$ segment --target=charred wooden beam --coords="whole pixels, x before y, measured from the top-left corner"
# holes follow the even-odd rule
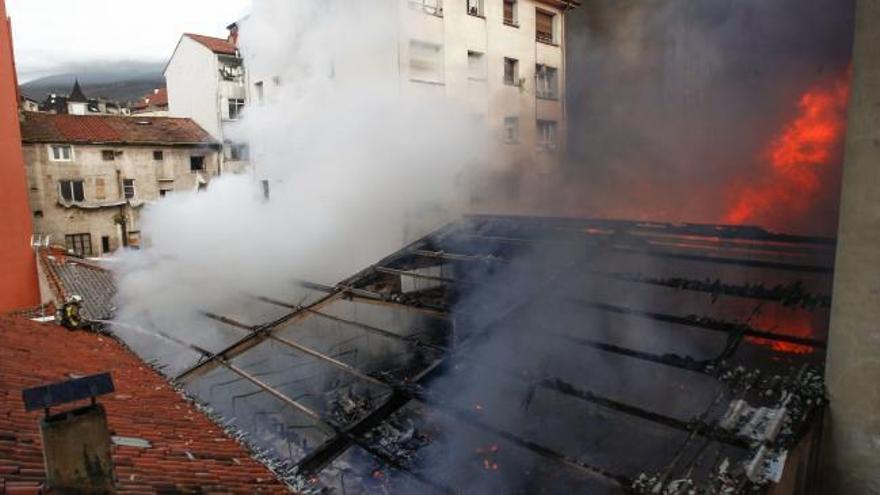
[[[445,352],[447,349],[441,346],[423,342],[415,338],[403,336],[391,331],[378,327],[347,319],[331,315],[315,310],[309,310],[309,312],[317,316],[345,325],[361,329],[370,333],[401,342],[405,344],[410,345],[427,348],[437,352]]]
[[[298,285],[330,294],[336,291],[352,300],[365,303],[417,312],[439,319],[449,319],[450,317],[447,311],[434,308],[409,304],[396,300],[387,294],[367,290],[341,284],[335,287],[327,286],[305,281],[297,281]]]
[[[520,436],[512,432],[494,427],[481,421],[475,413],[458,408],[441,407],[440,410],[452,417],[475,428],[504,439],[541,457],[560,464],[593,477],[598,477],[616,484],[625,489],[631,487],[632,481],[625,476],[613,473],[557,451],[538,443]]]
[[[334,358],[285,338],[275,335],[270,334],[267,338],[273,341],[304,354],[308,355],[333,366],[345,372],[363,380],[380,386],[387,387],[391,385],[361,372],[355,368]],[[249,331],[258,331],[258,327],[250,326],[227,317],[222,316],[209,313],[203,313],[208,317],[234,327]]]
[[[688,356],[683,357],[671,354],[659,355],[635,350],[586,338],[577,337],[561,334],[554,334],[554,336],[564,339],[577,344],[595,349],[604,352],[616,354],[680,369],[701,373],[704,373],[709,361],[698,361]]]
[[[773,261],[723,257],[699,254],[678,253],[647,248],[605,244],[597,242],[579,241],[568,239],[533,239],[496,236],[489,236],[470,234],[453,234],[456,236],[475,239],[487,242],[518,244],[526,245],[541,244],[566,244],[577,243],[609,250],[643,255],[647,256],[717,264],[724,264],[789,271],[813,273],[833,273],[833,267],[790,263]]]
[[[602,311],[638,317],[712,331],[729,334],[741,333],[745,336],[796,344],[816,348],[824,349],[827,343],[817,339],[787,335],[756,329],[744,323],[734,323],[707,317],[700,317],[695,315],[681,316],[652,312],[608,304],[582,300],[576,298],[566,297],[565,299],[575,304]]]
[[[312,304],[291,312],[275,320],[259,326],[248,335],[217,353],[210,356],[173,377],[175,381],[183,383],[203,375],[218,366],[217,358],[229,360],[254,347],[265,340],[268,334],[311,315],[305,308],[319,308],[337,299],[340,295],[336,293],[331,293]]]

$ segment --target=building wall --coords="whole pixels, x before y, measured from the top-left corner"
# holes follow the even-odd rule
[[[109,237],[110,252],[123,245],[122,230],[118,223],[119,215],[124,216],[129,237],[132,245],[139,243],[141,209],[148,203],[160,200],[163,189],[168,194],[178,191],[194,191],[199,187],[200,179],[207,182],[219,173],[219,153],[214,148],[185,146],[121,146],[73,145],[73,160],[66,162],[50,160],[50,144],[34,143],[24,145],[30,196],[30,204],[34,217],[34,230],[41,234],[50,235],[52,243],[64,245],[66,235],[89,233],[91,237],[92,255],[102,255],[102,237]],[[62,203],[59,187],[60,180],[83,180],[85,201],[74,204]],[[190,170],[190,156],[205,156],[205,170],[196,173]],[[125,201],[122,179],[134,179],[135,195],[130,201]],[[104,150],[116,151],[113,161],[103,159]],[[154,160],[154,151],[162,151],[163,160]]]
[[[0,195],[0,229],[3,233],[3,239],[0,243],[0,289],[0,312],[34,306],[39,303],[35,257],[30,242],[32,228],[30,216],[18,118],[18,95],[10,27],[5,9],[4,1],[0,0],[0,182],[4,187],[4,194]]]
[[[564,144],[561,140],[565,134],[565,115],[563,106],[565,82],[563,48],[563,13],[560,9],[536,0],[518,0],[518,27],[504,25],[502,0],[483,0],[484,15],[480,17],[468,14],[467,0],[386,0],[375,7],[389,10],[387,14],[398,19],[397,43],[375,51],[376,57],[367,67],[384,75],[387,71],[391,81],[398,82],[401,90],[443,96],[462,104],[486,123],[491,133],[488,168],[489,172],[510,172],[513,168],[538,175],[555,173]],[[287,77],[296,77],[286,72],[288,68],[267,66],[256,53],[243,53],[247,64],[249,101],[260,105],[256,84],[262,83],[264,105],[272,105]],[[442,60],[438,78],[425,78],[411,72],[411,40],[442,46]],[[539,99],[536,94],[535,67],[538,63],[557,68],[557,99]],[[555,14],[557,45],[536,42],[535,28],[536,7]],[[538,148],[537,119],[557,121],[558,149],[550,151]],[[468,50],[483,53],[486,69],[484,79],[469,77]],[[520,87],[504,83],[504,57],[519,60],[519,77],[524,82]],[[357,60],[352,68],[336,63],[334,83],[343,84],[351,71],[353,78],[362,77],[364,66]],[[519,141],[508,145],[504,139],[504,119],[515,116],[519,118]],[[442,4],[442,15],[432,8],[436,1]]]
[[[219,70],[216,55],[203,45],[184,35],[180,41],[165,70],[165,74],[169,103],[169,115],[173,117],[187,117],[194,120],[214,138],[222,141],[222,137],[219,97]]]
[[[819,493],[838,494],[880,494],[880,385],[876,382],[880,374],[880,270],[880,165],[880,104],[880,0],[857,0],[852,72],[852,90],[849,105],[845,154],[826,375],[826,379],[830,400],[830,419],[825,440],[827,468],[825,475],[827,483]]]

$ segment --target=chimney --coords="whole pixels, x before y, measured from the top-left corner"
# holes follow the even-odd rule
[[[23,390],[23,397],[26,411],[42,409],[47,413],[40,421],[40,427],[48,489],[53,493],[66,494],[93,493],[114,493],[114,474],[111,455],[111,439],[104,408],[94,400],[98,396],[113,392],[114,388],[109,372]],[[52,414],[49,409],[59,405],[90,398],[91,403],[85,406]]]

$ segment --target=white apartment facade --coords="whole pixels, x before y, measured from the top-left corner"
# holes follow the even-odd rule
[[[248,146],[234,138],[234,127],[241,118],[247,101],[247,93],[243,61],[233,40],[187,33],[182,35],[165,69],[168,104],[168,114],[172,117],[184,117],[192,119],[223,145],[222,168],[223,172],[241,172],[248,166]]]
[[[575,0],[385,0],[377,8],[385,7],[400,20],[396,46],[388,46],[395,54],[382,54],[375,65],[382,66],[395,59],[389,69],[397,72],[402,85],[410,89],[438,94],[462,103],[476,116],[485,122],[492,135],[489,153],[488,172],[507,173],[514,172],[537,176],[551,174],[558,170],[559,157],[565,146],[565,14],[581,3]],[[247,84],[250,101],[256,104],[272,104],[275,93],[283,88],[284,67],[267,67],[258,60],[249,60],[259,55],[244,51],[243,56],[248,66]]]

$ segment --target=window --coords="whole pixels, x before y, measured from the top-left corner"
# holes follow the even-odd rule
[[[519,62],[515,59],[504,57],[504,83],[508,85],[519,85],[518,63]]]
[[[141,235],[140,231],[129,231],[128,234],[128,242],[130,248],[139,249],[141,244]]]
[[[230,98],[228,101],[228,114],[230,120],[236,120],[240,119],[245,105],[245,100],[243,99]]]
[[[68,250],[73,252],[81,256],[92,256],[91,234],[87,233],[81,233],[79,234],[75,234],[65,235],[66,246]]]
[[[102,159],[105,161],[114,161],[115,159],[116,153],[112,150],[102,150]]]
[[[153,160],[156,161],[163,161],[164,159],[164,152],[160,150],[157,150],[153,151]]]
[[[429,14],[437,16],[442,16],[443,12],[443,4],[442,0],[409,0],[409,7],[415,10],[421,10]]]
[[[443,83],[443,70],[442,49],[441,45],[415,40],[410,40],[410,78],[417,81]]]
[[[510,144],[514,144],[519,142],[519,117],[504,117],[504,141]]]
[[[476,16],[483,17],[484,15],[483,4],[483,0],[467,0],[467,13],[471,15]]]
[[[135,197],[135,192],[134,179],[123,179],[123,191],[125,199],[131,199]]]
[[[110,237],[108,236],[102,236],[101,239],[102,249],[102,253],[108,253],[111,251],[110,242]]]
[[[59,180],[60,193],[63,200],[67,202],[80,202],[84,201],[84,193],[83,180]]]
[[[555,43],[554,28],[554,14],[540,9],[536,9],[536,40],[542,42],[551,44]]]
[[[36,218],[43,218],[43,211],[41,210],[36,210],[33,212],[33,216]]]
[[[557,122],[546,120],[537,120],[538,140],[538,147],[549,150],[557,149]]]
[[[517,12],[517,0],[503,0],[503,20],[504,24],[509,26],[518,27]]]
[[[228,148],[228,153],[227,158],[232,161],[243,161],[248,160],[249,154],[249,150],[247,144],[229,144],[227,150]]]
[[[486,62],[484,53],[469,50],[467,53],[468,57],[468,78],[475,80],[486,80]]]
[[[264,101],[264,85],[262,81],[254,83],[255,88],[255,92],[257,99],[258,103],[262,104]]]
[[[197,171],[201,171],[205,169],[204,160],[205,162],[205,156],[190,156],[190,168],[193,172]]]
[[[559,97],[558,92],[558,86],[557,69],[549,66],[538,64],[536,67],[536,93],[539,98],[557,99]]]
[[[96,200],[102,200],[106,199],[106,194],[105,179],[101,178],[95,178],[95,196]]]
[[[160,188],[159,193],[160,198],[164,198],[169,193],[173,191],[170,189],[161,189]]]
[[[71,146],[67,145],[50,145],[50,161],[71,161],[73,156],[73,151]]]

